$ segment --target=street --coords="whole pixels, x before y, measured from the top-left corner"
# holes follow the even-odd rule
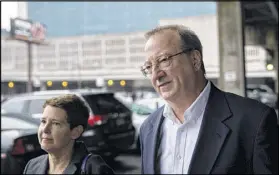
[[[141,163],[140,156],[139,154],[131,153],[122,153],[122,154],[117,157],[116,157],[115,161],[108,163],[115,172],[117,174],[138,174],[142,173],[140,171]]]

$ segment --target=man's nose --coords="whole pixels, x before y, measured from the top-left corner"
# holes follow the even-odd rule
[[[154,82],[158,81],[161,81],[164,76],[165,78],[165,72],[163,70],[157,69],[153,71],[152,74],[152,79],[156,81]]]
[[[160,70],[160,68],[159,64],[154,63],[152,66],[152,72],[155,72]]]

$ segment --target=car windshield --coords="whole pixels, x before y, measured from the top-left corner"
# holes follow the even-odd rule
[[[16,129],[36,129],[38,128],[38,124],[34,122],[34,123],[31,122],[26,119],[27,120],[20,119],[22,118],[17,118],[5,116],[2,115],[1,118],[1,130]]]
[[[125,112],[129,111],[126,106],[116,99],[114,98],[113,94],[93,94],[91,95],[83,95],[84,99],[88,102],[89,106],[92,108],[94,114],[105,114],[117,112]]]

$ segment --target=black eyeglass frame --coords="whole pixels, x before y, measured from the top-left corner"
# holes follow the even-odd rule
[[[191,52],[189,51],[198,50],[195,48],[185,48],[187,49],[183,49],[182,51],[172,55],[166,56],[165,59],[168,59],[166,60],[170,61],[170,59],[176,56],[181,54]],[[141,67],[141,71],[144,76],[147,77],[147,75],[151,75],[152,73],[153,72],[149,73],[146,73],[149,71],[145,71],[146,69],[144,65],[142,66]],[[158,63],[157,64],[158,66]]]

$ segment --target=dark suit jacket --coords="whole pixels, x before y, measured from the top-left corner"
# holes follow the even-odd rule
[[[68,166],[63,173],[64,174],[80,174],[82,161],[89,152],[88,152],[84,143],[82,142],[76,142],[74,147],[74,151],[71,162],[70,162]],[[86,166],[86,174],[114,174],[113,170],[108,166],[100,156],[96,155],[92,155],[87,161]],[[48,159],[48,154],[43,155],[30,160],[25,167],[23,174],[47,174],[49,164]]]
[[[197,142],[190,165],[188,174],[219,174],[238,173],[251,174],[278,173],[278,136],[277,119],[275,111],[267,106],[257,101],[239,96],[231,93],[227,93],[220,90],[212,84],[211,90],[201,127]],[[156,169],[156,160],[158,148],[158,136],[164,117],[162,116],[163,110],[163,106],[147,118],[142,125],[140,131],[140,138],[142,157],[142,173],[147,174],[154,174]]]

